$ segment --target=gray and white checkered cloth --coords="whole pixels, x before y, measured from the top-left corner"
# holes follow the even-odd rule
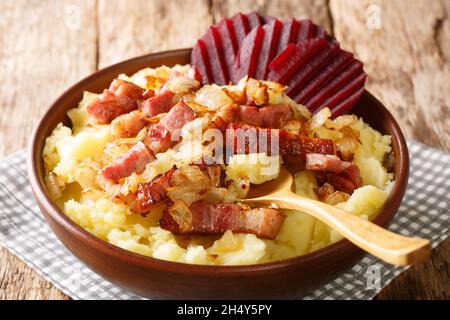
[[[20,151],[0,161],[0,243],[21,259],[42,276],[66,294],[75,299],[142,299],[141,297],[114,285],[104,279],[86,267],[62,245],[46,224],[32,195],[26,172],[25,151]],[[431,239],[433,248],[449,237],[450,213],[449,209],[450,199],[450,155],[416,142],[409,141],[409,146],[411,161],[411,171],[409,183],[404,200],[397,214],[388,228],[395,232],[410,236],[415,236]],[[352,268],[325,285],[309,293],[304,299],[371,299],[396,276],[405,270],[405,267],[393,267],[367,254],[363,259]],[[379,274],[378,278],[373,276]]]

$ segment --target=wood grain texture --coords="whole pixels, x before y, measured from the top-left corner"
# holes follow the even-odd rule
[[[330,11],[335,35],[340,41],[343,47],[351,51],[364,62],[366,71],[369,75],[366,87],[385,104],[397,120],[406,136],[450,152],[450,104],[448,97],[450,90],[450,24],[449,20],[450,6],[449,1],[405,1],[399,0],[373,1],[330,0]],[[411,299],[450,298],[450,238],[433,251],[431,259],[413,267],[395,279],[378,295],[378,299]],[[373,15],[379,11],[380,29],[370,28]]]
[[[438,1],[366,0],[362,1],[340,0],[332,0],[329,5],[333,21],[334,32],[344,48],[351,51],[364,62],[368,75],[367,88],[387,106],[399,122],[405,135],[431,145],[450,151],[450,105],[448,99],[450,88],[450,63],[449,59],[450,27],[449,21],[450,5],[449,1]],[[368,20],[374,17],[378,9],[381,29],[368,28]]]
[[[124,1],[120,0],[99,0],[98,10],[99,42],[99,68],[103,67],[119,61],[152,52],[179,48],[192,47],[197,39],[205,32],[212,22],[212,18],[210,14],[208,1],[204,0],[153,1],[143,0]]]
[[[86,1],[61,1],[57,0],[49,1],[5,0],[0,2],[0,73],[2,77],[2,84],[0,88],[0,155],[2,156],[25,147],[32,129],[38,119],[52,101],[66,88],[76,81],[88,75],[95,70],[95,60],[96,52],[95,39],[96,35],[94,3]],[[38,275],[17,258],[2,248],[0,252],[0,299],[63,299],[67,297]]]
[[[315,23],[319,24],[331,32],[331,27],[329,13],[327,4],[327,0],[304,0],[300,1],[284,0],[273,1],[269,0],[251,0],[247,1],[233,0],[229,1],[225,0],[212,0],[211,12],[216,22],[225,17],[229,17],[239,12],[246,12],[257,11],[264,15],[270,15],[282,19],[291,17],[295,17],[298,19],[313,19]]]
[[[68,86],[95,70],[127,58],[155,51],[191,46],[212,22],[240,11],[256,11],[279,17],[311,18],[335,34],[344,47],[354,52],[364,63],[369,76],[367,86],[393,113],[407,136],[444,150],[450,151],[450,108],[447,99],[450,87],[450,3],[445,0],[394,0],[347,1],[341,0],[230,0],[151,1],[143,0],[83,0],[1,0],[0,7],[0,74],[5,75],[0,91],[0,157],[26,146],[27,139],[37,119],[52,101]],[[450,238],[433,251],[431,259],[410,269],[395,279],[377,296],[381,299],[429,299],[450,297]],[[0,299],[64,299],[68,298],[6,250],[0,249]],[[380,11],[381,29],[367,29],[367,22],[375,9]]]

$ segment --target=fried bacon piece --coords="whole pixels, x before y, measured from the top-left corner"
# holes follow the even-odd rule
[[[133,172],[138,173],[142,172],[145,168],[146,164],[154,160],[155,158],[152,152],[146,148],[144,144],[139,140],[126,154],[116,159],[111,163],[102,169],[101,172],[104,178],[112,180],[116,182],[122,178],[130,176]]]
[[[234,122],[238,119],[239,115],[239,106],[236,104],[229,104],[220,108],[216,113],[212,121],[215,127],[221,131],[225,131],[227,128],[229,124]]]
[[[267,128],[280,128],[288,121],[294,118],[292,110],[290,106],[281,104],[273,105],[268,105],[264,107],[245,105],[229,104],[220,108],[213,119],[216,128],[222,131],[226,130],[228,125],[236,122],[239,120],[250,125]]]
[[[174,187],[178,190],[188,190],[186,193],[203,190],[206,192],[208,188],[216,188],[221,186],[222,182],[222,167],[219,165],[207,165],[203,164],[193,164],[178,169],[174,166],[169,171],[154,178],[151,182],[141,183],[138,186],[137,194],[134,209],[136,213],[144,213],[150,211],[155,205],[159,205],[168,199],[168,187]],[[190,197],[187,193],[185,197]]]
[[[285,162],[289,165],[296,165],[303,164],[306,160],[306,154],[312,153],[331,154],[335,154],[335,146],[333,141],[328,139],[312,138],[305,136],[295,134],[283,129],[260,128],[232,123],[228,126],[227,133],[227,142],[232,144],[232,153],[239,154],[253,152],[265,152],[270,155],[275,154],[280,154]],[[252,137],[257,139],[256,143],[249,143]]]
[[[173,105],[173,99],[175,95],[173,92],[166,88],[162,88],[157,94],[150,98],[142,102],[139,107],[142,112],[148,117],[153,117],[161,113],[165,113],[169,111]]]
[[[280,104],[278,105],[269,105],[261,108],[253,106],[240,106],[239,114],[239,118],[243,121],[251,125],[267,128],[279,128],[283,126],[285,122],[293,118],[293,113],[291,107],[288,105]]]
[[[111,84],[109,88],[104,90],[103,94],[94,100],[87,108],[88,113],[94,117],[97,123],[102,124],[109,124],[114,119],[120,115],[127,113],[138,108],[138,100],[142,98],[144,93],[144,89],[130,82],[119,79],[115,79]]]
[[[135,110],[131,112],[120,116],[113,120],[111,124],[112,128],[111,132],[114,138],[127,138],[136,136],[139,132],[142,129],[146,126],[147,122],[144,115],[141,110]]]
[[[186,75],[177,71],[172,71],[168,80],[159,91],[152,97],[146,100],[140,104],[140,108],[147,117],[153,117],[159,114],[168,112],[178,101],[181,95],[199,88],[201,81],[201,75],[195,67],[191,67]]]
[[[343,172],[347,168],[353,164],[347,161],[342,161],[338,156],[334,155],[327,155],[315,153],[311,153],[306,155],[306,169],[310,170],[323,171],[337,173]]]
[[[184,203],[180,201],[165,210],[160,221],[160,226],[164,229],[168,230],[176,234],[221,234],[228,230],[239,233],[251,233],[256,235],[261,238],[274,239],[277,235],[285,218],[283,214],[277,210],[269,208],[258,208],[254,209],[248,208],[242,208],[236,204],[208,204],[201,201],[194,203],[188,208]]]
[[[163,174],[156,176],[151,182],[141,183],[138,186],[134,207],[134,211],[138,213],[145,213],[149,211],[156,206],[160,205],[167,200],[167,189],[171,184],[171,179],[173,174],[176,170],[176,166],[173,166],[170,170]]]
[[[328,204],[333,205],[344,202],[348,200],[350,196],[349,194],[341,191],[336,191],[334,187],[330,184],[328,183],[324,183],[321,187],[317,188],[314,190],[317,195],[319,200]]]
[[[196,113],[182,101],[180,101],[162,118],[160,122],[150,127],[144,142],[147,147],[155,153],[163,152],[178,142],[180,129],[187,123],[195,119]]]
[[[345,192],[351,195],[355,189],[359,188],[362,184],[362,180],[359,169],[353,162],[350,166],[340,173],[326,173],[325,176],[328,182],[332,185],[338,190]]]
[[[306,154],[306,169],[324,172],[324,176],[327,182],[337,189],[347,193],[352,194],[354,190],[362,185],[362,178],[361,180],[359,169],[356,164],[347,161],[343,161],[338,157],[334,155],[312,154]]]

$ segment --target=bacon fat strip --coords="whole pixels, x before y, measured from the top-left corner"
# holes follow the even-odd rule
[[[238,233],[251,233],[256,235],[261,238],[270,239],[274,239],[280,230],[285,217],[280,211],[269,208],[243,209],[236,204],[208,204],[200,201],[192,204],[189,208],[185,206],[183,202],[179,201],[172,206],[165,210],[160,221],[160,226],[165,229],[175,234],[188,235],[195,234],[206,235],[221,234],[228,230]]]
[[[325,173],[326,180],[338,190],[351,194],[355,191],[354,190],[362,186],[362,180],[359,169],[356,164],[352,163],[351,165],[339,173]]]
[[[267,128],[280,128],[289,120],[294,119],[292,108],[288,105],[280,104],[272,105],[268,105],[264,107],[260,107],[244,105],[231,104],[220,107],[213,120],[215,127],[222,131],[225,131],[228,125],[237,121],[240,120],[250,125]]]
[[[152,152],[139,140],[126,154],[116,159],[111,163],[102,169],[101,172],[104,178],[112,180],[116,182],[122,178],[130,176],[133,172],[138,173],[142,172],[145,168],[146,164],[154,160],[155,158]]]
[[[261,108],[253,106],[240,106],[239,114],[239,118],[243,121],[251,125],[267,128],[278,128],[282,127],[284,123],[288,120],[293,119],[293,113],[291,107],[288,105],[279,104],[277,105],[269,105]]]
[[[315,153],[306,154],[306,169],[311,170],[339,173],[342,172],[350,166],[353,164],[347,161],[342,161],[338,156],[334,155],[328,155]]]
[[[339,190],[347,193],[352,194],[354,190],[358,188],[362,185],[362,181],[359,169],[356,164],[347,161],[343,161],[338,157],[334,155],[312,154],[306,154],[306,169],[325,172],[325,177],[326,181]]]
[[[153,117],[159,114],[168,112],[173,105],[173,99],[175,95],[173,92],[166,88],[162,88],[156,95],[144,101],[140,106],[140,110],[148,117]]]
[[[131,112],[120,116],[113,120],[111,124],[111,133],[113,137],[118,138],[127,138],[136,136],[139,132],[142,129],[146,126],[147,122],[144,115],[141,110],[135,110]]]
[[[201,163],[203,164],[192,164],[189,166],[178,169],[174,166],[167,172],[156,177],[150,182],[140,183],[137,190],[134,211],[138,213],[144,213],[149,211],[156,205],[158,205],[168,200],[168,195],[167,188],[175,186],[180,187],[186,187],[197,188],[202,187],[206,188],[211,187],[220,187],[222,182],[222,167],[219,165],[208,165]],[[204,175],[203,177],[196,175],[194,169],[196,168],[202,171]],[[189,178],[189,170],[191,176]],[[198,180],[194,178],[198,176]]]
[[[195,119],[197,114],[182,101],[180,101],[162,118],[160,122],[150,127],[144,142],[147,147],[155,153],[164,152],[179,141],[177,135],[182,127],[187,123]]]
[[[87,112],[94,117],[95,121],[100,124],[109,124],[112,120],[121,115],[137,109],[138,105],[138,100],[142,98],[145,90],[138,86],[130,82],[119,79],[115,79],[110,85],[109,89],[105,89],[103,93],[92,102],[87,108]]]
[[[180,97],[179,93],[185,93],[199,88],[201,81],[201,76],[195,67],[191,67],[186,75],[177,71],[172,71],[168,80],[158,92],[152,97],[141,103],[140,108],[147,117],[153,117],[159,114],[168,112],[178,101]]]
[[[169,171],[154,178],[151,182],[141,183],[138,186],[134,207],[134,211],[138,213],[145,213],[149,211],[154,207],[159,205],[167,199],[167,191],[166,189],[170,186],[170,182],[173,174],[176,170],[176,167],[174,165]]]
[[[276,154],[280,154],[285,162],[289,165],[296,165],[303,164],[306,159],[306,154],[310,153],[331,154],[335,154],[335,146],[333,141],[329,139],[312,138],[288,132],[288,130],[280,129],[261,128],[233,123],[228,126],[227,133],[227,143],[232,143],[233,150],[234,154],[238,154],[249,153],[250,151],[265,152],[271,155],[272,151]],[[252,150],[247,137],[249,135],[247,130],[253,130],[256,136],[258,144],[256,150]],[[272,143],[272,139],[278,139],[278,150],[271,150]],[[237,141],[241,141],[240,145]]]

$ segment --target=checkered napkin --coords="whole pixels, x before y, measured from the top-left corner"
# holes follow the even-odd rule
[[[0,243],[24,261],[32,268],[66,294],[75,299],[142,299],[141,297],[114,285],[99,276],[86,267],[65,248],[51,231],[42,217],[33,197],[27,179],[26,170],[25,151],[20,151],[0,161]],[[400,208],[389,229],[402,235],[423,237],[431,240],[433,248],[449,236],[450,214],[450,155],[428,147],[417,142],[409,141],[411,161],[411,173],[406,195]],[[393,267],[367,254],[363,259],[352,268],[327,284],[309,293],[304,299],[371,299],[396,276],[404,271],[407,267]]]

